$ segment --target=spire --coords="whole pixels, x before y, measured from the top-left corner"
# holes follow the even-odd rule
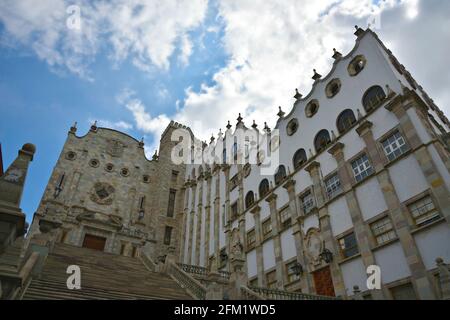
[[[267,124],[267,122],[264,122],[264,131],[268,133],[271,131]]]
[[[218,136],[218,140],[222,139],[223,135],[221,128],[219,130]]]
[[[302,98],[302,94],[299,93],[297,88],[296,87],[295,92],[296,92],[294,96],[294,97],[296,100],[300,100]]]
[[[277,114],[281,119],[285,114],[282,110],[281,106],[279,106],[279,112]]]
[[[243,118],[241,117],[241,113],[239,113],[239,115],[237,119],[238,123],[238,124],[242,122]]]
[[[73,122],[75,123],[70,127],[70,133],[71,133],[75,134],[77,130],[77,122]]]
[[[214,135],[212,133],[210,140],[210,144],[214,143],[215,139]]]
[[[355,26],[356,31],[355,31],[354,35],[358,37],[362,35],[364,32],[364,30],[356,25]]]
[[[314,73],[313,77],[311,78],[316,81],[322,77],[321,75],[317,73],[316,69],[313,69]]]
[[[228,130],[231,129],[232,125],[231,126],[229,119],[226,127]]]
[[[338,60],[342,58],[342,54],[334,48],[333,49],[334,53],[332,57],[333,58],[336,60]]]
[[[252,128],[256,130],[257,130],[257,126],[258,126],[255,121],[254,119],[253,121]]]

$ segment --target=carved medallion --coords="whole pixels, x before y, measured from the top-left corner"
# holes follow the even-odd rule
[[[320,253],[322,252],[323,248],[323,241],[319,230],[315,228],[312,228],[307,232],[305,245],[306,249],[306,254],[308,255],[309,259],[312,263],[314,265],[320,264]]]
[[[107,149],[107,153],[114,157],[121,157],[123,153],[125,145],[121,142],[117,140],[110,140]]]
[[[93,188],[90,194],[90,199],[98,204],[104,205],[108,205],[112,204],[115,190],[114,187],[106,183],[98,182],[93,186]]]
[[[18,183],[21,182],[21,178],[22,178],[24,174],[23,170],[16,168],[12,168],[7,171],[3,178],[6,181],[14,183]]]

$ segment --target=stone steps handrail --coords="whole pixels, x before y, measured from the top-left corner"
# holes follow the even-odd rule
[[[167,273],[179,284],[188,291],[188,293],[196,299],[201,300],[205,300],[206,296],[206,292],[207,290],[205,286],[204,286],[198,281],[192,277],[184,271],[173,262],[168,263]]]
[[[265,298],[259,294],[249,288],[245,286],[241,286],[241,295],[243,300],[266,300],[266,298]]]
[[[195,265],[184,264],[182,263],[177,263],[177,266],[187,273],[191,273],[201,275],[207,275],[208,271],[207,268]]]
[[[139,257],[139,258],[144,264],[144,265],[152,271],[156,272],[157,270],[157,266],[155,262],[145,253],[142,253]]]
[[[262,296],[268,300],[338,300],[339,298],[327,296],[307,294],[303,293],[291,292],[281,290],[265,288],[255,287],[247,287],[252,291]]]

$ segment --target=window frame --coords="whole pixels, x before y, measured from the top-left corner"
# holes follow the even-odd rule
[[[337,238],[338,245],[341,257],[345,260],[351,258],[360,254],[360,252],[355,232],[353,230]],[[354,245],[350,247],[347,248],[342,246],[346,244],[345,239],[351,236],[352,236],[354,241]],[[348,251],[354,250],[355,248],[356,250],[353,254],[349,254]],[[343,240],[344,242],[341,241]]]
[[[392,220],[389,215],[385,215],[369,223],[370,229],[377,245],[380,246],[390,242],[396,239],[397,239],[397,234]],[[381,222],[386,221],[390,224],[390,227],[386,229],[381,229],[387,225],[385,224],[381,225],[381,228],[375,229]],[[383,238],[386,234],[388,237],[388,239],[383,239]],[[382,238],[381,241],[379,240],[380,236]],[[382,231],[377,232],[377,230],[381,230]]]
[[[383,137],[379,140],[379,142],[383,151],[384,156],[385,156],[388,163],[392,162],[399,158],[408,152],[410,149],[409,145],[406,139],[404,134],[398,129],[394,129],[394,130]],[[386,150],[388,147],[392,149],[391,145],[394,143],[398,144],[399,139],[403,140],[403,145],[394,150],[389,153]],[[392,138],[396,138],[394,139],[396,140],[390,143],[386,146],[385,143]],[[399,154],[395,154],[397,150],[401,150]],[[390,155],[394,155],[391,159]],[[398,137],[394,137],[397,136],[398,134]]]
[[[329,175],[329,176],[324,179],[324,184],[325,190],[327,197],[328,200],[330,200],[341,194],[343,190],[341,180],[339,174],[336,172]],[[330,190],[334,185],[334,181],[330,186],[329,183],[333,178],[337,178],[338,186],[334,189],[336,190]]]
[[[365,180],[371,176],[375,173],[375,169],[374,168],[367,152],[363,152],[355,157],[350,161],[350,165],[352,169],[353,175],[354,180],[358,183]],[[356,173],[354,164],[363,158],[367,158],[360,164],[358,164],[356,168],[358,169],[359,173]],[[370,166],[366,167],[362,172],[359,168],[360,165],[363,164],[365,165],[366,161],[369,165]]]
[[[412,200],[408,201],[406,205],[410,216],[415,227],[419,228],[424,227],[430,225],[434,222],[439,220],[442,216],[434,198],[431,194],[427,193],[422,195],[421,195]],[[418,203],[423,201],[429,197],[434,208],[430,209],[424,213],[422,213],[416,217],[412,211],[411,207],[416,205]],[[429,218],[419,222],[417,220],[418,217],[424,217],[429,216]],[[422,205],[419,209],[423,208],[426,205]],[[435,214],[429,215],[430,212]],[[430,203],[426,204],[429,205]]]

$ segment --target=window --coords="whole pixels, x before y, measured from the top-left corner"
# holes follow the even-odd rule
[[[249,191],[246,196],[245,199],[245,201],[246,209],[250,208],[254,203],[255,202],[254,195],[253,191]]]
[[[351,61],[348,67],[348,72],[350,76],[355,76],[361,72],[364,68],[367,62],[367,61],[363,55],[358,55]]]
[[[226,248],[222,248],[220,251],[220,260],[219,269],[221,269],[225,268],[228,260],[228,256],[226,252]]]
[[[233,147],[233,157],[234,161],[237,161],[238,157],[238,146],[237,142],[234,142]]]
[[[148,175],[144,175],[143,178],[143,182],[145,183],[149,183],[150,181],[150,177]]]
[[[75,160],[76,158],[76,153],[72,151],[69,151],[66,155],[66,159],[71,160]]]
[[[173,228],[169,226],[167,226],[165,227],[164,240],[164,244],[166,245],[170,245],[171,241],[172,231]]]
[[[127,168],[123,168],[122,170],[121,168],[121,175],[125,177],[129,176],[129,170]]]
[[[353,232],[343,237],[338,240],[340,248],[341,253],[344,259],[355,255],[359,253],[359,250],[357,244],[356,238],[354,233]]]
[[[269,183],[267,179],[263,179],[260,184],[259,187],[259,194],[260,198],[262,198],[268,194],[269,190]]]
[[[334,197],[342,191],[341,184],[338,174],[335,174],[326,180],[325,183],[326,192],[328,197],[328,199],[332,199]]]
[[[417,298],[415,292],[411,283],[401,285],[397,286],[390,289],[392,296],[394,300],[416,300]]]
[[[331,80],[326,87],[325,91],[328,98],[332,98],[338,93],[339,93],[341,86],[341,82],[338,78]]]
[[[367,90],[363,97],[363,103],[364,109],[368,112],[372,110],[378,106],[385,100],[386,96],[386,95],[383,90],[380,86],[373,86]]]
[[[391,221],[389,217],[385,217],[375,222],[370,225],[372,232],[375,238],[378,245],[380,245],[389,241],[396,238],[396,234],[393,228],[392,222]]]
[[[286,177],[286,170],[284,166],[282,165],[279,166],[274,178],[276,186],[277,185],[279,185]]]
[[[352,166],[355,178],[357,182],[361,181],[372,174],[373,173],[373,169],[370,163],[366,154],[364,154],[364,155],[360,157],[352,162]]]
[[[298,120],[294,118],[295,119],[290,120],[286,127],[287,133],[288,136],[292,136],[297,131],[298,127]]]
[[[299,169],[307,160],[306,151],[303,149],[298,149],[294,155],[293,160],[293,165],[295,169]]]
[[[276,271],[275,270],[266,274],[266,282],[267,288],[272,289],[276,289],[277,285],[276,275]]]
[[[223,150],[223,157],[222,161],[224,161],[221,163],[226,164],[227,162],[227,153],[225,147]]]
[[[272,227],[271,220],[270,218],[268,219],[262,223],[262,228],[263,238],[270,237],[270,236],[272,232]]]
[[[176,190],[171,189],[169,193],[169,199],[168,203],[167,216],[169,217],[173,217],[174,215],[175,200],[176,196]]]
[[[315,203],[314,198],[311,192],[309,190],[308,192],[301,196],[300,199],[301,204],[303,211],[305,215],[312,211],[315,207]]]
[[[238,203],[236,202],[231,205],[231,219],[232,221],[238,218]]]
[[[305,113],[308,118],[310,118],[314,116],[317,112],[319,108],[319,104],[318,100],[312,100],[306,105],[305,109]]]
[[[247,247],[248,249],[253,248],[256,243],[256,234],[254,229],[252,230],[250,230],[247,234],[247,239],[246,244],[247,242]]]
[[[89,163],[90,165],[91,166],[95,168],[99,166],[99,161],[96,159],[91,159]]]
[[[317,134],[314,140],[314,144],[315,148],[318,153],[322,151],[330,144],[331,140],[329,133],[327,130],[323,129]]]
[[[356,123],[356,119],[354,114],[352,110],[348,109],[346,110],[345,110],[338,116],[337,120],[337,124],[338,132],[341,134],[347,131]]]
[[[298,275],[293,271],[295,270],[294,267],[297,263],[297,261],[293,261],[291,262],[286,264],[286,270],[287,282],[290,283],[294,282],[300,279],[300,275]]]
[[[172,183],[177,183],[178,176],[179,172],[174,170],[172,170],[172,172],[171,179]]]
[[[239,183],[239,178],[238,174],[234,175],[230,180],[230,191],[234,190],[238,185]]]
[[[291,225],[291,216],[290,212],[289,207],[286,208],[279,212],[280,220],[280,222],[283,229],[289,228]]]
[[[112,172],[114,167],[114,165],[110,163],[109,163],[105,166],[105,170],[108,172]]]
[[[435,206],[431,197],[429,195],[409,205],[408,204],[408,208],[416,225],[419,227],[426,225],[440,218],[440,215]]]
[[[403,137],[398,130],[395,133],[383,141],[382,142],[383,149],[385,153],[385,154],[389,161],[393,161],[394,160],[403,154],[408,150],[408,148],[405,141]]]

